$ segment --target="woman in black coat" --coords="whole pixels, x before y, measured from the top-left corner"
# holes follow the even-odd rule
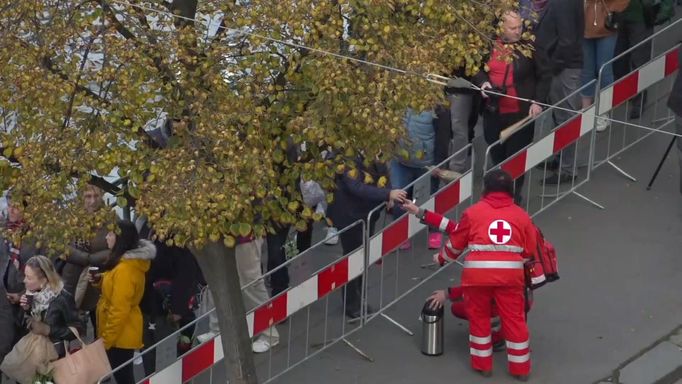
[[[31,258],[26,262],[24,273],[24,282],[26,291],[20,300],[20,304],[26,315],[28,329],[33,333],[49,337],[54,344],[60,358],[65,356],[64,341],[70,341],[76,338],[70,328],[74,328],[80,332],[83,332],[83,325],[76,309],[73,297],[64,288],[64,284],[54,268],[53,264],[47,257],[38,255]]]

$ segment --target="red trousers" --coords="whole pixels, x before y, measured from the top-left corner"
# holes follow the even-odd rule
[[[452,314],[456,317],[468,321],[467,307],[470,305],[463,295],[463,290],[461,286],[454,286],[448,290],[449,298],[452,302],[451,309]],[[499,314],[493,300],[491,315],[492,340],[493,346],[499,342],[504,342],[504,336],[502,333],[499,318]],[[532,307],[533,301],[530,292],[525,299],[526,301],[526,314]]]
[[[531,367],[529,341],[529,334],[525,317],[525,300],[523,287],[491,286],[463,287],[464,299],[467,303],[466,309],[470,330],[470,344],[471,364],[473,369],[481,371],[492,371],[493,359],[493,345],[490,320],[493,313],[493,301],[501,319],[502,327],[502,333],[505,338],[509,372],[513,375],[529,375]]]

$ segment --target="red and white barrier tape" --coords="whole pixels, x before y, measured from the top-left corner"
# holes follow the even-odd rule
[[[217,337],[203,344],[168,367],[141,382],[141,384],[181,384],[193,379],[201,373],[222,360],[224,358],[222,344],[220,337]]]
[[[392,223],[382,231],[370,239],[369,246],[369,261],[370,265],[375,263],[388,254],[392,252],[418,232],[427,227],[412,215],[406,215]],[[444,214],[452,209],[472,196],[473,178],[473,173],[469,172],[455,182],[448,185],[438,191],[426,202],[419,207],[421,208],[436,212],[440,214]]]
[[[531,169],[554,154],[558,153],[569,145],[574,143],[582,136],[588,133],[594,128],[595,114],[596,107],[592,106],[583,113],[577,114],[552,133],[512,157],[502,164],[501,168],[511,174],[515,179]],[[680,46],[645,65],[638,70],[624,77],[600,92],[599,113],[604,114],[628,100],[647,88],[675,72],[679,67],[678,55]]]

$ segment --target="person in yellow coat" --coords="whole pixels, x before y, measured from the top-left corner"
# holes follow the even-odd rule
[[[149,241],[140,239],[134,224],[128,221],[119,221],[118,226],[118,233],[110,232],[106,235],[107,244],[111,251],[103,274],[95,274],[92,278],[93,282],[101,287],[101,295],[97,307],[97,327],[98,337],[103,340],[110,363],[113,369],[127,362],[133,358],[135,350],[143,348],[143,320],[140,305],[145,286],[145,276],[156,253],[155,246]],[[134,384],[133,366],[129,364],[113,374],[118,384]]]

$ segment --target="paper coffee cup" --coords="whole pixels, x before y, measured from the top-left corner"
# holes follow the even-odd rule
[[[34,299],[34,293],[30,292],[27,291],[25,294],[26,299],[26,303],[27,307],[32,308],[32,306]]]

